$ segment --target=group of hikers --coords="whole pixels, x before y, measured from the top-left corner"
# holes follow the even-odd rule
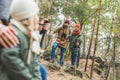
[[[37,4],[34,0],[0,0],[0,80],[47,80],[47,71],[45,67],[41,64],[38,58],[38,55],[45,52],[42,48],[43,43],[45,35],[49,29],[51,25],[49,21],[50,20],[44,19],[39,22],[39,8]],[[69,25],[70,27],[70,20],[65,20],[62,26],[55,29],[50,32],[49,37],[52,38],[53,34],[57,33],[57,38],[55,42],[53,43],[52,48],[50,54],[50,61],[52,64],[55,60],[56,51],[57,47],[59,47],[61,52],[60,53],[60,60],[59,64],[62,68],[64,65],[64,54],[66,50],[67,46],[68,46],[71,53],[71,66],[75,67],[74,66],[77,64],[79,49],[80,51],[81,37],[80,28],[80,24],[75,24],[73,30],[70,30]]]
[[[52,47],[51,54],[51,58],[50,62],[54,62],[55,58],[56,52],[57,47],[59,47],[61,52],[60,53],[60,62],[59,63],[61,67],[64,65],[64,54],[66,50],[66,49],[68,45],[69,47],[69,49],[72,54],[71,57],[71,62],[72,66],[75,66],[77,63],[77,58],[80,48],[81,41],[80,28],[80,24],[75,24],[74,28],[72,32],[71,31],[69,27],[70,25],[70,21],[69,20],[65,20],[63,26],[56,29],[52,31],[51,30],[50,36],[51,36],[55,33],[59,34],[57,36],[57,38]],[[68,42],[70,42],[69,46],[68,43]]]

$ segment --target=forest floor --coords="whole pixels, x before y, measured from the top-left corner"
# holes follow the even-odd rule
[[[85,63],[85,59],[81,59],[80,62],[80,66],[75,70],[67,69],[69,68],[65,66],[71,65],[70,64],[70,61],[65,61],[65,65],[62,70],[61,68],[60,71],[56,66],[56,69],[55,69],[49,66],[52,65],[58,65],[56,61],[56,63],[50,63],[49,61],[42,59],[41,62],[46,68],[48,73],[47,79],[50,80],[90,80],[90,76],[91,64],[92,63],[90,59],[88,62],[88,65],[87,70],[88,71],[84,72]],[[93,73],[93,79],[91,80],[100,80],[100,75],[97,74],[95,70]],[[97,65],[97,63],[94,64]]]

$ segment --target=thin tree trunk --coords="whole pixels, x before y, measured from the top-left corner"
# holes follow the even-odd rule
[[[98,9],[94,12],[96,12],[95,19],[94,20],[92,32],[91,36],[90,43],[87,55],[86,60],[84,71],[85,72],[86,72],[88,63],[88,61],[92,48],[91,50],[92,46],[94,37],[94,35],[96,24],[96,19],[97,21],[96,17],[98,10]]]
[[[108,80],[108,78],[110,70],[110,66],[109,64],[106,76],[106,79],[104,80]]]
[[[116,80],[115,69],[115,61],[116,49],[116,34],[118,33],[114,33],[114,39],[113,43],[114,41],[113,46],[113,53],[109,66],[109,70],[112,65],[113,68],[113,79],[111,80]],[[118,26],[118,23],[119,25],[118,18],[114,16],[116,16],[116,14],[118,8],[116,6],[115,12],[113,16],[114,17],[112,21],[112,23],[114,19],[115,19],[116,27],[116,29],[120,28]],[[109,72],[108,70],[108,72],[105,80],[108,80]]]
[[[86,44],[86,38],[84,37],[83,45],[83,49],[82,53],[85,54],[85,50]]]
[[[90,43],[87,55],[86,60],[84,71],[85,72],[86,72],[88,63],[88,60],[90,55],[93,42],[95,29],[96,25],[96,17],[98,10],[97,8],[96,11],[93,13],[95,13],[95,17],[93,25],[92,33],[91,36]]]
[[[92,44],[94,36],[95,27],[96,21],[96,17],[94,20],[93,28],[91,36],[89,48],[86,59],[86,64],[85,65],[84,72],[86,72],[88,63],[89,56],[91,51]]]
[[[116,51],[115,53],[116,49],[116,45],[115,36],[114,37],[114,41],[113,48],[114,46],[113,53],[109,66],[108,70],[109,69],[107,73],[106,79],[104,80],[108,80],[109,72],[111,65],[113,68],[113,80],[114,80],[115,76],[114,72],[115,74],[115,57]]]
[[[98,40],[98,34],[100,22],[100,15],[101,5],[101,1],[103,0],[99,0],[98,13],[98,21],[96,34],[95,45],[94,51],[92,64],[91,69],[90,77],[92,80],[93,75],[94,63],[95,55],[97,50]]]
[[[105,63],[105,65],[109,65],[107,63],[107,55],[110,49],[110,45],[111,39],[109,34],[109,39],[107,49],[104,57]],[[104,71],[103,75],[105,79],[106,80],[107,80],[106,77],[108,77],[109,72],[110,70],[110,66],[106,67],[106,66],[102,69],[104,69]]]
[[[115,71],[114,73],[115,65],[115,55],[116,51],[115,53],[116,45],[115,47],[116,44],[114,39],[114,49],[112,57],[109,65],[107,75],[105,80],[109,80],[108,79],[110,68],[112,65],[113,67],[113,80],[114,80],[115,74],[114,76]]]
[[[109,39],[108,42],[108,44],[106,52],[104,57],[106,64],[107,62],[107,58],[106,60],[107,57],[108,51],[109,53],[111,39],[111,35],[112,33],[111,32],[113,28],[113,26],[111,24],[110,33],[108,39]],[[114,19],[115,18],[112,18],[112,24]]]
[[[107,38],[109,38],[108,45],[104,58],[105,60],[105,65],[107,65],[107,55],[109,51],[110,48],[111,36],[112,33],[111,32],[113,28],[113,26],[111,25],[109,37]],[[105,68],[106,73],[104,73],[105,75],[104,74],[105,80],[109,79],[108,78],[110,69],[110,66],[107,67],[109,68]],[[112,18],[112,24],[114,19],[115,18]]]
[[[116,37],[117,33],[115,31],[114,36],[114,38],[113,43],[114,41],[113,46],[113,54],[111,59],[110,66],[114,67],[113,68],[113,80],[115,80],[116,75],[115,74],[115,62],[116,50]],[[116,25],[116,29],[120,28],[118,26],[119,22],[118,21],[118,17],[115,17],[117,11],[117,7],[116,6],[114,17]],[[107,74],[106,80],[108,79],[109,71]]]
[[[86,31],[83,35],[83,40],[84,38],[83,43],[83,48],[82,51],[83,49],[82,54],[85,54],[86,44],[86,36],[85,38]],[[85,29],[85,26],[84,27]]]
[[[78,57],[77,66],[78,68],[80,60],[81,51],[81,47],[78,53]],[[83,55],[85,52],[85,43],[86,41],[84,36],[83,48],[83,52],[84,50]],[[82,34],[83,29],[81,28],[80,29]],[[85,25],[83,28],[85,29]]]
[[[114,36],[114,46],[113,59],[113,80],[115,79],[115,60],[116,48],[116,41]]]

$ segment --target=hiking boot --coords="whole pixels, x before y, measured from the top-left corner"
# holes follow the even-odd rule
[[[71,65],[70,68],[72,69],[76,69],[76,65]]]

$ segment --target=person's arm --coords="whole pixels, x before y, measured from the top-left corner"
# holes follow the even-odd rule
[[[53,35],[53,31],[51,31],[49,36],[50,38],[51,39]]]
[[[5,48],[17,46],[18,43],[19,45],[19,42],[16,36],[16,32],[13,28],[9,26],[5,26],[1,24],[0,25],[0,44]]]
[[[40,22],[39,24],[42,25],[44,25],[44,21],[48,19],[47,18],[43,18]]]
[[[76,46],[80,46],[82,42],[81,37],[79,36],[76,41]]]
[[[52,37],[54,33],[58,33],[58,32],[60,28],[58,28],[54,29],[54,30],[50,32],[50,39]]]
[[[20,52],[19,54],[20,50],[19,46],[17,46],[14,48],[2,49],[1,52],[1,60],[3,64],[6,69],[7,73],[8,71],[8,76],[12,78],[14,80],[41,80],[39,79],[35,76],[30,73],[28,68],[23,60],[21,60],[20,56]]]

